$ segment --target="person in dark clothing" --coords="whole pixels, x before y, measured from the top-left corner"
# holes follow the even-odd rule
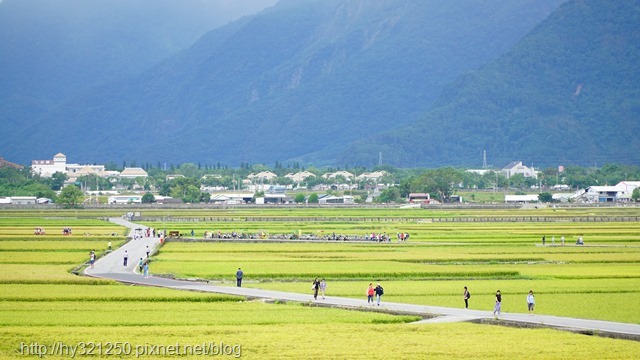
[[[464,286],[463,298],[465,303],[465,308],[468,308],[468,299],[470,298],[470,294],[466,286]]]
[[[318,293],[320,286],[320,282],[317,277],[316,277],[314,281],[313,280],[312,288],[314,292],[314,300],[317,300]]]
[[[378,307],[380,304],[381,297],[384,293],[383,289],[379,283],[378,283],[375,289],[374,289],[376,296],[377,302]]]
[[[494,309],[494,315],[497,319],[497,316],[501,314],[501,294],[500,290],[497,290],[495,297],[496,297],[496,301]]]
[[[239,269],[238,267],[237,273],[236,271],[237,287],[241,287],[243,276],[243,272],[240,267]]]

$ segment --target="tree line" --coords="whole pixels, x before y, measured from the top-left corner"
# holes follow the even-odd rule
[[[374,189],[379,184],[385,184],[384,189],[378,198],[379,202],[392,202],[405,198],[411,193],[430,193],[432,197],[440,201],[448,202],[457,190],[469,190],[506,189],[520,191],[529,190],[533,187],[538,190],[549,189],[556,185],[565,185],[574,190],[594,185],[614,185],[624,180],[640,180],[640,167],[620,164],[608,164],[598,168],[592,167],[568,166],[562,172],[555,168],[548,168],[540,170],[537,178],[527,178],[519,174],[506,178],[497,170],[489,170],[482,174],[452,167],[429,169],[414,168],[410,169],[395,168],[387,165],[377,166],[371,169],[340,167],[319,168],[312,166],[307,167],[296,165],[296,171],[307,171],[316,175],[297,183],[284,176],[293,172],[291,167],[278,166],[272,167],[263,164],[245,165],[239,168],[217,167],[205,167],[190,163],[185,163],[167,170],[156,167],[148,168],[148,178],[104,178],[94,175],[79,177],[73,185],[82,191],[106,191],[116,187],[127,190],[141,189],[163,195],[181,199],[185,202],[196,203],[209,201],[210,192],[201,190],[202,186],[230,190],[242,190],[243,182],[249,174],[268,170],[279,176],[270,184],[291,185],[295,188],[311,189],[318,184],[328,185],[349,184],[354,192],[361,193]],[[56,199],[68,178],[66,174],[55,173],[50,179],[32,174],[27,167],[23,170],[5,167],[0,169],[0,196],[32,196]],[[324,173],[347,170],[356,176],[368,171],[385,171],[387,175],[375,181],[358,181],[340,176],[329,179],[321,178]],[[181,175],[169,180],[166,175]]]

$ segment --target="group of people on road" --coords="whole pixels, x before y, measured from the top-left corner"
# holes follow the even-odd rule
[[[229,240],[242,239],[267,239],[290,240],[316,240],[359,241],[392,242],[393,236],[385,232],[379,233],[373,232],[362,235],[353,235],[330,233],[325,234],[323,230],[316,234],[305,234],[298,232],[271,234],[264,231],[256,233],[246,233],[233,231],[229,233],[224,233],[220,230],[207,230],[203,232],[203,239],[225,239]],[[407,242],[410,236],[408,232],[397,232],[396,237],[398,242]],[[190,231],[191,237],[195,237],[196,233],[193,229]]]
[[[367,304],[371,306],[375,304],[380,306],[382,295],[384,295],[384,289],[379,283],[374,287],[373,283],[370,283],[366,289]],[[324,300],[326,295],[327,283],[325,278],[319,279],[317,276],[313,281],[311,287],[314,300],[317,300],[319,294]],[[502,305],[502,295],[500,290],[497,290],[495,294],[495,301],[493,314],[496,318],[501,315]],[[535,299],[533,290],[530,290],[526,298],[527,306],[529,313],[533,314],[535,306]],[[471,294],[467,286],[464,286],[463,293],[463,298],[466,310],[469,306],[469,301]],[[236,273],[237,287],[241,287],[244,274],[240,267]]]
[[[372,306],[375,302],[380,307],[381,298],[384,293],[384,289],[379,283],[374,288],[373,283],[370,283],[366,291],[367,300],[367,304]],[[324,277],[320,280],[316,277],[312,283],[311,289],[313,292],[314,301],[318,299],[319,292],[324,300],[325,298],[327,283]],[[375,301],[373,300],[375,295]]]
[[[144,259],[141,257],[138,262],[138,264],[139,272],[142,273],[145,278],[148,278],[149,276],[149,263],[150,261],[148,253],[147,252],[147,257],[148,258]]]
[[[367,301],[368,305],[374,305],[374,296],[375,294],[377,306],[381,306],[380,305],[381,298],[384,293],[384,291],[379,282],[375,288],[373,287],[373,283],[370,283],[367,289]]]
[[[327,286],[326,281],[323,277],[320,281],[316,276],[312,284],[312,288],[311,288],[313,292],[314,300],[318,300],[317,299],[319,292],[321,293],[322,299],[325,299],[325,294]]]
[[[580,235],[576,241],[575,245],[584,245],[584,240],[582,235]],[[560,238],[560,244],[561,246],[565,246],[565,237],[563,234]],[[546,235],[543,235],[541,241],[542,239],[542,246],[546,246],[547,238],[546,240]],[[555,239],[555,235],[552,235],[551,240],[551,246],[555,246],[556,243]]]
[[[493,313],[496,318],[501,315],[502,305],[502,295],[500,290],[496,290],[495,299],[494,309]],[[529,292],[526,298],[527,307],[530,314],[533,314],[535,306],[535,298],[533,290],[529,290]],[[463,299],[465,304],[465,308],[468,308],[469,303],[469,299],[471,295],[467,287],[468,286],[464,286],[463,295]]]
[[[138,270],[145,278],[149,278],[149,268],[150,262],[151,248],[146,244],[145,253],[147,258],[140,257],[137,263]],[[129,255],[128,250],[125,249],[123,255],[123,267],[127,267],[129,264]],[[155,237],[156,233],[155,229],[148,228],[142,233],[148,237]],[[134,239],[142,238],[142,234],[138,233],[143,231],[140,229],[136,229],[136,234],[133,235]],[[109,240],[108,246],[108,250],[111,251],[112,244]],[[93,261],[91,266],[93,269]]]
[[[326,296],[327,283],[325,278],[319,279],[317,276],[313,281],[311,286],[311,290],[313,293],[313,297],[316,301],[319,295],[325,300]],[[367,301],[369,305],[374,305],[374,295],[376,298],[376,302],[379,307],[381,298],[384,293],[382,286],[378,283],[376,287],[373,286],[373,283],[370,283],[366,293],[367,297]],[[236,277],[236,287],[242,287],[242,281],[244,277],[244,273],[241,268],[238,268],[235,275]]]

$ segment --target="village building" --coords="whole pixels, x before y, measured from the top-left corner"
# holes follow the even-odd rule
[[[12,196],[11,199],[11,204],[16,205],[29,205],[36,204],[37,202],[37,197],[33,196]]]
[[[322,178],[327,179],[333,179],[337,177],[337,176],[341,176],[345,178],[346,180],[350,180],[354,178],[354,174],[351,173],[346,171],[338,171],[336,172],[330,173],[326,173],[322,175]]]
[[[277,178],[278,177],[275,173],[268,171],[263,171],[256,174],[248,174],[247,179],[253,182],[271,181]]]
[[[623,192],[623,187],[618,185],[612,186],[593,186],[587,187],[578,197],[577,195],[576,201],[580,202],[595,203],[601,203],[614,202],[619,201]]]
[[[229,204],[227,205],[243,204],[248,202],[253,201],[254,193],[222,193],[216,194],[211,196],[210,202],[216,204]]]
[[[296,183],[300,183],[306,180],[307,178],[312,177],[316,178],[316,175],[308,171],[303,171],[293,174],[289,174],[285,175],[285,178],[289,178],[290,179],[294,182]]]
[[[530,168],[522,164],[522,161],[513,161],[503,168],[500,172],[504,177],[509,178],[514,175],[518,174],[522,174],[526,178],[537,178],[537,173],[533,167]]]
[[[42,177],[51,177],[54,173],[59,172],[65,174],[67,173],[66,166],[66,157],[63,153],[59,153],[54,156],[52,160],[32,160],[31,170],[34,174],[38,174]]]
[[[180,178],[185,178],[185,176],[181,174],[169,174],[165,176],[166,181],[169,181]]]
[[[321,204],[354,204],[355,202],[354,197],[349,195],[340,196],[328,195],[323,195],[318,198],[318,203]]]
[[[67,163],[66,155],[59,153],[54,156],[52,160],[33,160],[31,166],[32,173],[39,175],[42,177],[51,177],[54,173],[59,172],[64,174],[71,178],[77,178],[81,176],[94,174],[98,176],[105,177],[112,172],[106,173],[104,165],[84,165]]]
[[[621,198],[626,199],[631,199],[633,192],[636,188],[640,187],[640,181],[622,181],[616,185],[620,190],[619,196],[617,197]]]
[[[139,167],[125,167],[119,176],[122,178],[127,178],[134,179],[139,177],[143,178],[147,178],[148,177],[148,173],[143,169]]]
[[[110,196],[108,199],[108,204],[141,204],[142,202],[142,196],[140,195],[130,194],[132,195],[118,195]]]
[[[357,176],[356,179],[358,181],[372,181],[376,182],[381,178],[389,174],[385,171],[376,171],[374,172],[365,172]]]
[[[431,201],[430,194],[428,193],[410,193],[409,196],[409,202],[412,203],[430,203]]]
[[[535,194],[537,195],[505,195],[505,203],[525,203],[538,202],[539,200],[539,195]]]
[[[202,176],[201,179],[205,181],[211,179],[222,179],[222,175],[218,174],[206,174]]]

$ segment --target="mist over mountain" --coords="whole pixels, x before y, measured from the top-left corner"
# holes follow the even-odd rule
[[[555,166],[561,164],[590,165],[608,163],[640,164],[640,156],[640,104],[640,2],[634,1],[575,0],[565,3],[507,53],[479,70],[465,74],[445,89],[428,114],[408,127],[370,137],[351,145],[343,154],[342,162],[373,164],[381,151],[386,162],[400,166],[481,165],[483,149],[487,151],[488,162],[500,167],[514,160],[523,160],[538,166]]]
[[[100,162],[120,159],[156,162],[221,162],[235,166],[241,162],[273,162],[293,159],[321,164],[333,164],[348,144],[386,130],[405,126],[428,111],[446,86],[461,75],[485,65],[506,52],[526,34],[558,7],[562,0],[473,0],[457,1],[435,0],[391,0],[377,1],[355,0],[284,0],[261,12],[207,33],[191,47],[139,75],[114,83],[101,85],[85,91],[32,122],[27,122],[10,142],[0,145],[0,152],[17,161],[26,161],[62,151],[78,161]]]

